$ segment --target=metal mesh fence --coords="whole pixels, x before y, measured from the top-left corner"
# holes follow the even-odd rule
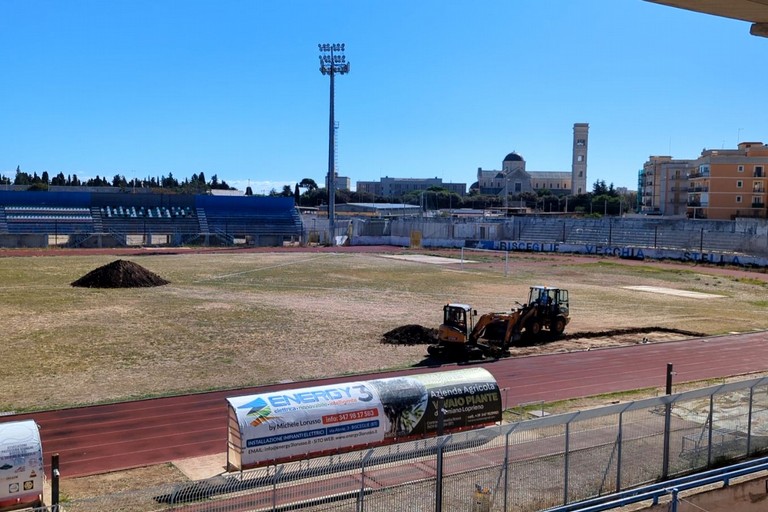
[[[222,475],[210,479],[62,502],[59,510],[73,512],[103,510],[126,512],[176,510],[187,512],[285,510],[372,512],[456,510],[478,512],[508,511],[532,512],[624,490],[768,451],[768,377],[567,414],[547,416],[467,432]]]
[[[380,237],[389,236],[409,239],[416,231],[422,241],[441,246],[452,240],[457,242],[454,246],[463,245],[463,240],[483,240],[600,245],[643,248],[648,249],[666,249],[699,252],[717,252],[762,255],[768,254],[768,228],[763,224],[742,219],[731,221],[662,219],[606,218],[599,219],[553,218],[542,216],[525,216],[505,219],[441,218],[419,218],[377,219],[355,222],[351,235],[362,237]]]

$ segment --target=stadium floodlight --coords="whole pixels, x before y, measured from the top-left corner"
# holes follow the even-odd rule
[[[345,48],[345,43],[323,43],[318,45],[321,74],[330,76],[330,103],[329,126],[329,149],[327,182],[328,198],[328,211],[330,244],[335,246],[335,193],[336,189],[335,146],[334,91],[334,75],[339,74],[347,74],[351,67],[344,54]]]

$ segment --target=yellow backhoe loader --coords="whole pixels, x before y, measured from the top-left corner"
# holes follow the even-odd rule
[[[477,318],[477,311],[467,304],[457,303],[450,303],[444,306],[444,319],[438,330],[438,343],[428,347],[428,354],[435,356],[444,356],[461,359],[474,359],[486,357],[503,357],[509,355],[509,346],[531,344],[561,336],[570,320],[568,294],[567,290],[545,286],[531,286],[529,292],[528,303],[518,305],[508,312],[499,312],[487,313]]]

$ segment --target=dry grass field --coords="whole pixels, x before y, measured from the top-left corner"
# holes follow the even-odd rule
[[[445,302],[469,302],[480,312],[505,310],[526,299],[529,284],[549,284],[570,290],[572,319],[566,333],[590,332],[635,327],[659,327],[715,334],[768,328],[766,275],[698,266],[622,262],[618,260],[512,254],[507,267],[499,256],[473,252],[473,263],[438,264],[392,258],[370,253],[233,252],[222,254],[184,254],[123,257],[172,282],[156,288],[95,289],[73,287],[69,284],[91,271],[119,258],[111,256],[0,257],[0,317],[2,321],[3,355],[0,376],[0,412],[18,412],[310,378],[409,366],[424,360],[425,346],[381,344],[382,333],[409,323],[437,328]],[[624,288],[643,285],[698,292],[708,295],[696,298]],[[576,342],[564,340],[546,345],[546,350],[571,350]],[[424,255],[458,257],[456,252],[419,251]]]

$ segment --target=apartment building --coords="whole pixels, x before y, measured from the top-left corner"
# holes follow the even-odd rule
[[[760,142],[740,142],[737,149],[721,150],[703,150],[700,157],[693,162],[694,166],[688,174],[688,190],[687,215],[691,218],[724,219],[733,219],[737,217],[747,217],[764,218],[768,217],[766,207],[768,179],[766,175],[768,168],[768,146]]]
[[[442,179],[437,177],[433,178],[397,178],[385,177],[377,181],[360,181],[356,182],[356,190],[359,192],[367,192],[379,196],[394,198],[399,198],[408,192],[428,190],[431,187],[439,187],[462,196],[466,195],[466,183],[444,183]]]
[[[335,173],[334,178],[334,185],[336,190],[351,190],[351,180],[349,177],[339,176],[338,173]],[[329,181],[328,176],[326,173],[325,181],[325,185],[326,191],[329,187]]]
[[[688,191],[688,176],[695,168],[694,160],[674,159],[670,156],[650,156],[649,160],[645,162],[638,178],[638,209],[642,214],[673,216],[683,216],[687,214]]]

